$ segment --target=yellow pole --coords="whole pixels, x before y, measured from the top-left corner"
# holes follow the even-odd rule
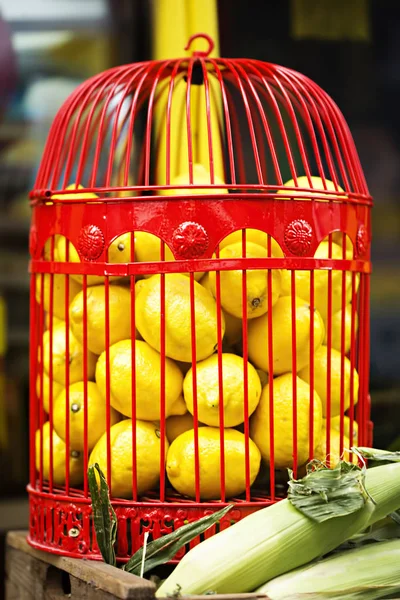
[[[217,0],[154,0],[153,56],[158,60],[186,56],[197,50],[204,50],[205,41],[201,39],[194,41],[188,51],[184,51],[189,37],[197,33],[206,33],[212,37],[215,45],[211,56],[219,56],[219,44],[217,6]],[[204,85],[191,85],[191,123],[193,139],[194,162],[202,164],[209,172],[211,149],[213,154],[214,176],[224,179],[223,158],[218,121],[221,113],[221,103],[218,80],[209,76],[209,87],[211,112],[210,125],[212,136],[212,147],[209,146]],[[185,111],[187,85],[181,77],[175,85],[171,109],[170,174],[170,182],[178,176],[188,172],[187,132]],[[166,133],[165,120],[168,86],[160,92],[155,114],[156,135],[159,139],[157,162],[157,182],[161,185],[166,183]]]

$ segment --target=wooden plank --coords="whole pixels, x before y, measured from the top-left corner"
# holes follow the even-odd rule
[[[135,576],[100,562],[81,559],[75,559],[54,555],[34,549],[26,541],[27,532],[9,532],[7,536],[6,567],[6,600],[61,600],[68,596],[73,600],[155,600],[155,592],[156,586],[150,581]],[[235,594],[212,594],[212,600],[268,600],[267,596],[254,593],[245,593]],[[192,596],[180,596],[179,600],[205,600],[206,596],[194,595]]]
[[[26,580],[22,580],[21,585],[28,593],[33,583],[31,571],[35,571],[40,567],[35,566],[35,560],[38,564],[51,565],[96,589],[109,593],[114,598],[125,600],[135,599],[140,600],[154,600],[156,586],[151,582],[100,562],[82,559],[76,559],[54,555],[34,549],[26,541],[27,532],[9,532],[7,536],[7,575],[13,582],[25,560]],[[38,595],[32,596],[36,600],[46,596]],[[32,566],[30,570],[26,569],[27,562]],[[36,580],[44,579],[36,576],[40,574],[35,572]],[[23,557],[18,556],[18,551]],[[29,559],[36,559],[30,562]]]

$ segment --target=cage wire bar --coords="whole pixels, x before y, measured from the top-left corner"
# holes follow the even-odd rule
[[[124,563],[141,545],[146,531],[156,538],[231,501],[236,507],[208,535],[285,496],[287,466],[298,476],[320,447],[329,466],[342,455],[351,460],[350,446],[372,443],[369,393],[369,315],[371,200],[349,128],[333,100],[310,79],[292,70],[256,60],[208,58],[212,42],[205,36],[210,48],[189,58],[138,63],[114,68],[83,82],[58,111],[51,128],[31,198],[33,214],[30,236],[31,269],[30,306],[30,544],[55,554],[100,559],[92,520],[87,471],[93,452],[95,431],[102,422],[103,464],[118,523],[117,558]],[[182,484],[174,488],[167,435],[172,371],[181,383],[176,415],[192,400],[191,462]],[[227,407],[232,379],[224,375],[226,355],[236,354],[243,368],[240,376],[242,417],[235,425]],[[143,348],[155,358],[158,391],[146,418],[138,382],[143,370]],[[211,423],[202,423],[204,378],[198,365],[214,356],[215,414]],[[187,300],[175,344],[180,351],[171,357],[172,327],[168,316],[174,299],[173,281],[181,285]],[[124,412],[116,413],[116,379],[115,344],[123,344],[126,380]],[[213,426],[216,482],[206,481],[201,441]],[[151,281],[153,314],[145,326],[136,306]],[[97,306],[99,348],[94,348],[91,294],[100,294]],[[144,257],[140,250],[140,232],[152,234],[152,252]],[[116,324],[114,290],[126,299]],[[206,142],[208,160],[199,176],[200,146]],[[79,328],[70,305],[79,295],[81,310]],[[260,380],[256,408],[251,387],[255,369]],[[213,301],[212,325],[203,319],[204,305]],[[101,417],[95,423],[90,416],[95,392]],[[143,484],[143,463],[158,476]],[[177,173],[177,152],[186,162],[185,174]],[[237,326],[234,344],[226,339],[232,323]],[[123,438],[126,455],[122,457],[114,447]],[[254,273],[262,289],[254,293]],[[156,451],[143,443],[150,436]],[[285,412],[278,400],[283,393]]]

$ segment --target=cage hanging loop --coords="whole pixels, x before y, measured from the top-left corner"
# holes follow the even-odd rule
[[[191,56],[204,57],[209,56],[213,50],[215,45],[213,39],[208,34],[204,33],[199,33],[191,35],[186,46],[184,49],[186,51],[190,49],[190,47],[195,39],[201,39],[199,38],[205,39],[208,43],[208,49],[205,51],[194,51]]]

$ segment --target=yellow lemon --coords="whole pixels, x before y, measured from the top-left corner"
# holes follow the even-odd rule
[[[329,455],[327,451],[327,437],[326,424],[324,424],[321,436],[321,440],[315,449],[314,454],[314,458],[326,464],[329,458],[329,465],[332,469],[337,465],[340,459],[350,462],[356,462],[356,457],[349,452],[350,446],[349,440],[345,435],[343,438],[343,452],[340,454],[340,432],[331,427],[330,434],[330,440]]]
[[[36,300],[40,305],[43,295],[43,305],[44,309],[48,314],[50,311],[50,303],[51,287],[53,287],[53,316],[54,316],[61,320],[65,319],[66,312],[69,308],[66,304],[66,276],[62,274],[56,274],[52,275],[44,273],[42,281],[42,275],[38,274],[36,276]],[[68,298],[68,305],[80,290],[81,286],[76,281],[70,277],[69,279]]]
[[[293,375],[288,373],[274,379],[273,386],[273,416],[274,438],[274,465],[278,468],[293,467],[293,455],[295,450],[293,446]],[[309,436],[310,414],[310,386],[296,376],[297,438],[297,460],[299,465],[305,463],[309,457],[310,440]],[[259,404],[250,422],[250,433],[251,437],[257,445],[265,461],[270,462],[271,453],[270,442],[271,425],[270,416],[270,384],[263,388]],[[314,438],[317,443],[320,439],[322,428],[322,410],[321,401],[318,395],[314,390],[313,395],[314,425]]]
[[[223,353],[221,357],[222,363],[222,391],[219,386],[219,356],[215,354],[200,362],[196,366],[198,419],[207,425],[219,427],[220,422],[220,391],[222,396],[225,427],[234,427],[244,421],[244,359],[233,354]],[[247,370],[248,382],[247,386],[248,402],[248,415],[252,414],[256,408],[261,394],[261,383],[255,368],[247,362]],[[184,396],[189,412],[194,413],[193,380],[193,370],[190,368],[184,380]]]
[[[57,253],[57,246],[58,240],[61,236],[57,234],[53,236],[52,236],[46,240],[43,250],[43,256],[44,260],[49,261],[51,260],[56,261],[58,260]]]
[[[242,332],[243,324],[242,319],[237,318],[225,311],[223,311],[224,316],[225,320],[225,332],[224,341],[228,347],[233,347],[241,341],[242,337]]]
[[[225,322],[224,348],[231,348],[241,341],[242,335],[242,319],[235,317],[226,311],[222,310]],[[208,271],[201,279],[199,283],[208,291],[213,295],[212,287],[210,279],[210,274]]]
[[[246,242],[251,242],[261,246],[266,249],[268,249],[268,234],[262,231],[255,229],[245,229],[246,233]],[[236,243],[242,244],[242,230],[237,230],[222,239],[219,245],[219,249],[221,250],[227,246]],[[281,248],[274,238],[270,235],[271,245],[271,254],[275,257],[283,257],[284,254]]]
[[[131,254],[131,242],[132,234],[129,232],[121,235],[114,239],[110,245],[108,249],[108,254],[107,258],[109,263],[116,263],[120,264],[133,262]]]
[[[210,280],[210,273],[208,272],[203,275],[199,282],[210,294],[213,294],[212,288]]]
[[[191,333],[192,329],[191,308],[191,285],[188,278],[180,274],[170,274],[165,276],[165,338],[166,356],[184,362],[192,362],[192,350]],[[217,345],[217,309],[215,301],[209,292],[198,282],[194,281],[194,321],[196,337],[196,360],[201,360],[211,355]],[[147,280],[136,300],[136,326],[143,339],[160,352],[161,305],[160,296],[161,279],[158,274]],[[222,335],[225,331],[225,323],[222,317]]]
[[[53,483],[59,486],[64,485],[66,480],[66,446],[63,440],[57,434],[53,429],[51,437],[50,435],[50,423],[47,421],[43,426],[41,435],[40,427],[36,432],[35,441],[36,448],[35,461],[37,470],[40,471],[41,463],[40,457],[41,453],[40,449],[42,445],[42,472],[44,480],[49,480],[50,474],[50,445],[52,442],[53,454]],[[82,484],[84,475],[83,472],[83,456],[79,451],[72,449],[69,453],[69,482],[71,486],[77,486]]]
[[[70,242],[63,236],[58,235],[57,237],[55,248],[55,259],[59,262],[66,262],[68,254],[68,262],[80,263],[80,259],[77,251],[72,242]],[[76,190],[66,194],[55,194],[51,198],[64,200],[75,199],[92,200],[100,198],[96,194],[89,192],[81,192],[77,191],[83,189],[82,185],[73,183],[67,186],[66,190]],[[87,278],[87,282],[89,285],[93,285],[99,282],[103,282],[105,278],[98,276],[89,276]],[[82,275],[71,274],[71,278],[80,283],[82,283],[83,277]]]
[[[135,298],[136,298],[143,288],[146,282],[145,278],[140,280],[136,281],[135,286]]]
[[[85,188],[80,184],[76,185],[76,183],[72,183],[65,188],[65,190],[71,190],[71,192],[66,194],[55,194],[50,198],[63,200],[67,199],[80,199],[87,200],[98,199],[99,196],[91,192],[83,192],[77,191]]]
[[[145,342],[138,340],[135,345],[135,367],[136,415],[138,419],[153,421],[160,419],[161,384],[161,355]],[[125,416],[132,416],[132,347],[131,340],[123,340],[111,346],[109,350],[111,405]],[[183,376],[178,366],[171,359],[165,358],[165,410],[166,416],[173,414],[172,410],[182,392]],[[104,398],[106,393],[106,351],[99,357],[96,368],[96,381]],[[178,406],[183,406],[179,401]]]
[[[345,309],[344,320],[344,327],[342,327],[342,312],[341,310],[332,315],[331,326],[331,347],[341,352],[342,350],[342,331],[344,328],[344,346],[343,350],[344,354],[348,353],[351,347],[352,321],[352,305],[348,304]],[[357,312],[355,312],[354,323],[354,340],[358,329],[358,317]],[[325,335],[324,344],[327,345],[328,341],[328,337],[327,322],[325,324]]]
[[[127,233],[120,236],[111,243],[108,249],[108,263],[131,263],[130,246],[131,233]],[[69,263],[80,263],[81,261],[78,253],[72,242],[68,242],[64,236],[57,236],[57,240],[55,254],[55,260],[62,262],[67,262],[67,255]],[[105,279],[103,275],[87,275],[87,285],[91,286],[101,284],[103,284]],[[71,278],[82,285],[83,279],[83,275],[75,274],[71,274]],[[110,281],[118,280],[118,276],[109,276]]]
[[[155,235],[145,232],[135,232],[135,260],[138,262],[157,262],[161,261],[161,240]],[[172,252],[166,244],[164,246],[164,261],[174,261],[175,259]],[[201,279],[204,273],[200,272],[197,272],[193,274],[197,281]],[[189,277],[190,272],[182,273],[182,274]],[[145,279],[151,277],[151,275],[144,275]]]
[[[74,245],[62,235],[57,236],[57,241],[55,249],[55,259],[59,262],[80,263],[81,261],[78,253]],[[104,283],[104,276],[87,275],[87,285],[94,285]],[[71,279],[72,279],[82,285],[83,279],[83,275],[75,274],[70,274]]]
[[[85,383],[82,381],[70,385],[68,392],[69,397],[68,401],[69,407],[69,431],[70,447],[83,451],[84,447],[85,395]],[[87,424],[88,446],[89,452],[106,430],[106,403],[104,399],[101,395],[96,384],[92,382],[87,382]],[[57,398],[54,404],[53,415],[53,426],[57,434],[66,442],[66,420],[67,390],[64,389]],[[111,425],[115,424],[119,419],[119,414],[110,406],[110,421]]]
[[[63,322],[63,320],[53,315],[52,324],[53,328],[57,325]],[[46,313],[45,318],[45,329],[49,329],[50,327],[50,317],[49,313]]]
[[[314,272],[314,306],[319,312],[325,321],[327,317],[328,305],[328,282],[329,278],[327,269],[316,269]],[[295,295],[310,303],[310,271],[306,270],[297,270],[295,273]],[[332,284],[332,314],[341,309],[342,303],[342,272],[338,270],[332,270],[331,280]],[[282,270],[282,295],[291,295],[291,271],[286,270]],[[318,247],[315,253],[315,258],[324,259],[329,259],[329,241],[323,241]],[[346,303],[351,302],[351,297],[352,277],[350,272],[346,272],[345,279],[345,287]],[[332,248],[331,259],[342,259],[342,248],[336,244],[332,243]]]
[[[175,177],[171,181],[171,189],[160,190],[158,193],[161,195],[192,195],[207,194],[211,195],[216,194],[227,194],[228,190],[223,188],[211,189],[192,188],[190,182],[190,175],[188,171]],[[201,163],[193,163],[193,185],[210,185],[211,183],[210,173]],[[224,183],[218,176],[214,176],[214,185],[223,185]],[[188,185],[190,187],[183,189],[173,189],[173,185],[178,186]]]
[[[176,415],[169,417],[166,421],[166,436],[170,444],[180,435],[186,431],[194,428],[194,419],[192,413],[187,412],[182,415]],[[206,425],[198,421],[198,427],[202,427]]]
[[[349,236],[340,231],[336,231],[332,233],[332,242],[343,248],[344,240],[346,241],[345,248],[345,256],[347,260],[352,260],[354,256],[354,249],[353,244]],[[329,236],[325,239],[329,241]],[[343,257],[343,251],[342,254]]]
[[[43,396],[42,398],[43,408],[46,413],[49,413],[50,395],[50,380],[46,372],[43,370],[43,383],[42,385],[41,375],[39,374],[36,381],[36,393],[39,400],[41,399],[41,394],[42,386],[43,384]],[[64,387],[53,378],[52,386],[52,390],[53,406],[57,396],[63,391]]]
[[[255,318],[265,313],[268,309],[268,271],[264,269],[256,269],[252,270],[247,270],[246,283],[247,317],[251,319]],[[222,307],[225,311],[238,318],[242,318],[243,314],[243,300],[242,296],[243,282],[242,270],[226,270],[220,272],[220,283],[221,303]],[[277,269],[272,269],[271,296],[272,307],[278,299],[281,289],[281,272]],[[225,247],[220,253],[220,259],[239,258],[243,256],[242,243],[236,243]],[[246,258],[267,258],[268,254],[266,249],[258,245],[251,242],[246,242]],[[213,295],[216,296],[216,274],[214,271],[209,273],[210,279],[210,283]]]
[[[195,445],[194,429],[190,429],[178,436],[172,443],[168,452],[166,469],[169,480],[175,489],[181,494],[194,498],[196,494]],[[198,445],[200,480],[200,498],[204,500],[219,499],[221,494],[220,457],[221,453],[219,428],[209,427],[200,427],[198,431]],[[224,429],[225,494],[228,498],[242,494],[246,490],[245,443],[245,435],[233,429]],[[254,481],[259,471],[261,458],[259,450],[253,441],[249,438],[250,486]]]
[[[313,189],[304,191],[297,190],[289,192],[290,196],[295,199],[296,197],[302,200],[329,201],[346,201],[347,196],[343,189],[339,186],[337,186],[337,197],[333,194],[324,194],[324,190],[332,191],[336,191],[335,185],[330,179],[325,179],[325,186],[321,177],[317,176],[311,176],[311,185]],[[297,184],[295,184],[294,179],[285,182],[284,186],[287,187],[310,188],[310,184],[306,175],[297,177]],[[278,195],[288,195],[287,191],[282,189],[278,191]],[[318,196],[323,199],[316,200]],[[287,200],[289,198],[282,198],[283,200]]]
[[[113,497],[132,498],[133,478],[135,476],[138,495],[142,495],[156,487],[160,477],[161,447],[160,431],[154,423],[146,421],[136,420],[135,428],[136,438],[136,461],[133,457],[132,434],[134,425],[131,419],[125,419],[111,427],[110,432],[111,480],[111,493]],[[90,456],[89,465],[98,464],[107,479],[107,434],[105,433],[96,444]],[[165,453],[168,449],[168,442],[165,438]]]
[[[314,359],[314,387],[322,400],[323,412],[323,416],[326,417],[327,411],[327,376],[328,358],[327,347],[323,345],[315,352]],[[336,416],[340,414],[341,404],[340,406],[341,388],[341,371],[342,357],[341,353],[332,348],[330,364],[331,416]],[[344,412],[348,409],[350,405],[351,362],[347,357],[343,357],[344,361],[343,377],[344,377],[343,387],[344,391]],[[354,405],[358,400],[359,377],[357,372],[354,368],[353,393],[354,391]],[[310,382],[310,376],[309,365],[299,371],[299,376],[305,381]]]
[[[43,338],[43,362],[46,373],[49,374],[50,368],[50,361],[52,362],[53,375],[53,379],[65,386],[66,376],[66,369],[68,364],[69,380],[70,385],[83,379],[83,363],[84,355],[83,348],[70,329],[68,333],[69,345],[69,354],[67,358],[66,353],[67,337],[64,323],[60,323],[53,330],[52,358],[50,359],[50,330],[45,331]],[[96,361],[96,356],[88,350],[87,355],[87,379],[92,380],[94,376]]]
[[[288,296],[281,296],[272,310],[271,318],[272,323],[273,359],[273,375],[283,374],[292,370],[292,299]],[[248,348],[250,360],[256,367],[269,373],[269,357],[268,338],[269,316],[265,314],[257,319],[250,321],[248,327]],[[310,332],[311,316],[310,307],[307,302],[296,297],[295,302],[296,352],[296,369],[299,370],[310,362]],[[322,344],[325,334],[323,320],[316,309],[312,315],[314,326],[314,350]]]
[[[105,343],[106,293],[103,285],[89,287],[86,292],[87,304],[87,341],[88,349],[95,354],[100,355],[105,349]],[[110,285],[108,289],[109,324],[109,345],[131,337],[131,295],[129,289],[116,285]],[[70,325],[73,333],[79,342],[83,345],[84,329],[84,294],[83,289],[74,299],[70,306]]]
[[[344,434],[346,438],[350,439],[350,419],[348,415],[344,415],[343,420],[343,428]],[[340,432],[340,414],[331,419],[331,430],[333,429]],[[352,440],[354,446],[358,443],[358,426],[357,422],[353,419],[353,433]]]

